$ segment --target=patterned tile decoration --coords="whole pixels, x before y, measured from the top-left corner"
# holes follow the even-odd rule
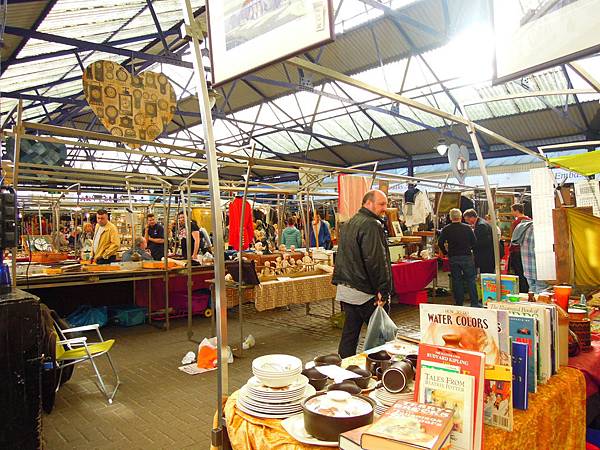
[[[83,86],[85,97],[91,108],[106,128],[113,136],[134,138],[153,142],[163,131],[172,118],[176,109],[176,99],[175,92],[167,77],[163,74],[149,71],[144,72],[139,75],[132,75],[122,66],[111,61],[101,60],[88,65],[83,75]],[[130,148],[138,148],[140,145],[127,143]]]

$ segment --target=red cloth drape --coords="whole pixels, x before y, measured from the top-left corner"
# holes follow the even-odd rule
[[[397,263],[392,265],[392,272],[395,290],[398,295],[422,290],[436,277],[437,271],[437,259],[426,260],[411,262],[405,262]]]
[[[240,226],[243,199],[240,197],[236,197],[230,205],[229,210],[229,245],[236,250],[239,250]],[[252,218],[252,208],[247,200],[244,212],[243,243],[242,250],[245,250],[249,248],[254,236],[254,232]]]

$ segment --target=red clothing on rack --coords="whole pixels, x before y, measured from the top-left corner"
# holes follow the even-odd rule
[[[242,208],[242,197],[236,197],[230,205],[229,208],[229,245],[236,250],[239,250],[239,238],[240,223]],[[254,237],[254,232],[252,218],[252,208],[247,200],[246,202],[243,224],[244,224],[243,233],[243,241],[242,250],[248,249]]]

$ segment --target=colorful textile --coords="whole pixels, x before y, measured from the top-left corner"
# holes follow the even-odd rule
[[[527,279],[536,279],[537,275],[536,271],[535,252],[535,248],[533,228],[533,222],[531,221],[524,220],[514,229],[512,237],[511,244],[515,244],[520,245],[522,262],[524,275]]]
[[[529,395],[529,410],[514,410],[514,428],[512,433],[486,425],[484,427],[483,450],[585,450],[586,424],[586,414],[585,379],[579,370],[562,366],[558,374],[550,378],[548,384],[540,385],[537,393]],[[262,449],[283,450],[325,450],[325,447],[304,445],[292,438],[281,426],[281,419],[259,419],[239,411],[235,405],[238,394],[237,390],[227,400],[224,410],[227,431],[233,449],[256,450]],[[359,365],[364,358],[352,362]]]
[[[600,340],[592,340],[591,345],[591,351],[587,352],[583,352],[576,356],[569,358],[569,367],[579,369],[584,374],[586,381],[586,394],[588,398],[600,391],[600,364],[598,363],[600,360]]]
[[[413,293],[422,290],[437,277],[438,259],[430,259],[421,261],[396,263],[392,265],[392,272],[394,289],[400,298],[402,294]]]
[[[596,151],[573,155],[563,156],[554,158],[550,158],[550,162],[555,165],[574,171],[586,176],[591,176],[600,173],[600,151],[596,150]]]
[[[236,197],[230,205],[229,208],[229,245],[236,250],[239,250],[240,230],[240,225],[243,199],[240,197]],[[244,209],[243,228],[243,239],[242,250],[247,250],[252,242],[254,237],[254,229],[252,219],[252,208],[247,201]]]
[[[587,286],[590,287],[597,287],[600,283],[600,218],[585,213],[580,210],[566,209],[572,243],[572,247],[574,266],[574,283],[579,287]]]
[[[366,177],[350,175],[338,175],[338,205],[339,221],[344,222],[350,219],[362,206],[362,198],[370,188],[371,180]]]

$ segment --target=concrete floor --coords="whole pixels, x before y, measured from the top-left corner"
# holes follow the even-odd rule
[[[125,328],[106,327],[102,329],[103,336],[117,341],[111,353],[117,366],[122,383],[112,405],[108,405],[97,387],[91,366],[87,363],[77,367],[71,380],[59,389],[53,413],[43,417],[43,436],[48,450],[73,449],[209,449],[213,415],[216,408],[216,371],[192,376],[178,370],[185,352],[197,350],[197,343],[187,340],[187,324],[185,320],[173,321],[169,333],[147,325]],[[251,363],[254,358],[268,353],[285,353],[294,355],[306,362],[318,355],[336,351],[341,330],[332,327],[327,319],[307,315],[304,305],[258,313],[250,304],[243,308],[245,334],[250,333],[256,337],[256,346],[229,365],[229,389],[233,391],[243,385],[251,375]],[[401,305],[392,305],[392,317],[406,334],[418,332],[418,308]],[[193,339],[199,341],[210,334],[210,319],[194,318]],[[230,342],[237,342],[239,335],[238,311],[232,310],[229,315]],[[331,314],[331,302],[314,303],[310,312],[325,315]],[[107,367],[102,364],[103,373],[108,374]]]

